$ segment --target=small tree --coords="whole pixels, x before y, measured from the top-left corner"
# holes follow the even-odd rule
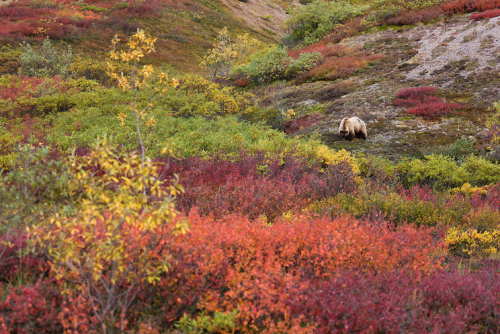
[[[160,92],[165,91],[169,84],[168,75],[162,72],[158,76],[158,81],[156,86],[152,86],[151,82],[155,76],[155,72],[152,65],[144,65],[139,69],[139,64],[141,60],[145,55],[155,51],[154,46],[157,38],[149,37],[145,34],[144,30],[138,29],[136,34],[132,36],[127,44],[128,50],[117,51],[117,46],[120,41],[116,35],[112,41],[112,50],[109,57],[113,61],[119,60],[129,65],[128,73],[116,73],[116,66],[112,62],[108,62],[108,73],[110,77],[118,81],[118,86],[124,91],[131,91],[133,98],[131,107],[135,120],[141,157],[144,164],[145,158],[145,149],[140,127],[140,119],[144,119],[153,105],[152,103]],[[145,107],[139,110],[137,98],[137,93],[139,89],[149,91],[149,100]],[[119,113],[118,118],[123,122],[127,115],[126,113]],[[150,117],[146,124],[151,126],[155,122],[154,118]],[[175,78],[169,83],[174,86],[179,85]],[[162,87],[157,86],[162,84]]]
[[[229,77],[231,73],[231,69],[233,64],[237,63],[241,65],[243,61],[252,47],[257,44],[256,40],[249,37],[249,34],[240,35],[233,41],[230,36],[227,27],[226,27],[219,31],[216,44],[209,52],[202,63],[202,65],[210,69],[212,73],[211,75],[213,79],[217,77]]]
[[[173,201],[182,188],[176,183],[167,183],[159,180],[159,168],[148,158],[144,161],[135,153],[120,153],[113,150],[105,141],[97,143],[89,155],[81,157],[74,155],[70,157],[68,166],[71,177],[68,186],[72,195],[80,198],[80,204],[75,213],[68,216],[57,215],[35,230],[34,235],[39,244],[49,257],[56,275],[64,284],[64,292],[70,295],[76,291],[84,297],[89,306],[89,310],[97,320],[94,324],[96,330],[102,333],[126,333],[128,312],[143,284],[154,284],[169,267],[169,255],[166,251],[166,245],[174,234],[186,232],[187,226],[182,221],[175,224],[171,224],[176,215]],[[149,197],[142,196],[145,187],[148,191]]]
[[[267,88],[267,92],[270,99],[272,103],[273,108],[274,108],[278,111],[278,115],[281,129],[283,129],[286,122],[292,118],[295,114],[293,110],[286,107],[285,98],[284,98],[286,86],[286,81],[282,81],[278,82],[278,83],[275,87],[269,86]]]
[[[158,168],[145,154],[145,149],[141,133],[140,120],[146,117],[156,96],[167,88],[166,73],[159,73],[156,86],[151,85],[154,73],[153,66],[145,65],[139,70],[138,65],[144,55],[154,51],[155,38],[146,36],[142,29],[129,39],[127,51],[116,51],[119,40],[116,35],[112,42],[113,48],[110,54],[111,60],[120,60],[130,66],[128,73],[116,73],[116,67],[108,62],[110,76],[118,81],[118,85],[124,92],[129,91],[133,97],[131,107],[135,120],[141,154],[117,152],[104,141],[98,142],[90,154],[82,157],[71,156],[68,163],[70,177],[68,188],[72,196],[80,203],[73,213],[56,215],[34,231],[34,235],[39,245],[49,256],[53,269],[60,281],[64,283],[68,299],[77,292],[84,297],[96,320],[94,324],[96,330],[104,334],[117,332],[124,333],[127,329],[127,314],[141,287],[145,284],[153,284],[160,279],[160,275],[168,270],[169,256],[166,252],[166,245],[173,235],[186,232],[187,226],[183,221],[171,224],[176,215],[174,200],[183,189],[175,179],[173,183],[161,182]],[[145,107],[139,110],[137,96],[138,89],[149,92],[149,98]],[[168,146],[162,153],[174,154]],[[123,121],[127,114],[121,113],[117,116]],[[154,118],[149,118],[146,125],[154,123]],[[175,78],[171,84],[177,85]]]

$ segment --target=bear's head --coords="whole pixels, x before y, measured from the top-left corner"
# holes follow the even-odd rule
[[[345,139],[349,134],[349,122],[350,122],[348,117],[345,117],[342,121],[340,126],[339,128],[339,132],[342,138]]]

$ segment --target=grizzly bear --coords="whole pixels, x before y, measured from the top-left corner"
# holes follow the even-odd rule
[[[351,141],[354,137],[359,138],[367,139],[367,135],[366,124],[362,120],[357,117],[350,117],[352,118],[345,117],[342,121],[339,127],[339,131],[341,136],[345,139]]]

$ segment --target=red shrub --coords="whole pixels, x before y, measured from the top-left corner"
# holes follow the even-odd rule
[[[366,26],[363,24],[364,22],[362,17],[359,17],[352,20],[339,25],[335,27],[333,31],[322,39],[321,42],[328,43],[337,43],[346,38],[349,38],[366,29]]]
[[[441,4],[441,9],[450,16],[457,13],[464,13],[476,11],[483,11],[500,8],[500,0],[459,0]]]
[[[500,9],[496,9],[494,10],[490,10],[480,13],[471,14],[470,17],[470,19],[477,21],[487,18],[491,18],[500,16]]]
[[[409,113],[417,116],[421,116],[425,118],[438,118],[447,115],[453,110],[462,108],[461,104],[446,102],[435,96],[437,90],[433,87],[420,87],[416,88],[401,89],[394,97],[400,98],[394,101],[394,105],[399,106],[412,107],[406,111]]]
[[[415,279],[411,272],[389,272],[384,275],[364,275],[358,272],[344,272],[332,280],[315,283],[301,296],[295,296],[293,303],[295,307],[292,312],[303,315],[312,322],[317,322],[316,334],[335,333],[462,333],[473,332],[496,333],[500,331],[500,307],[497,301],[500,297],[500,278],[498,264],[492,264],[472,273],[464,273],[459,270],[436,271],[423,279]]]
[[[58,333],[62,332],[62,327],[58,319],[58,310],[61,300],[60,294],[53,282],[45,280],[46,281],[39,281],[35,284],[8,288],[1,286],[3,292],[2,301],[0,301],[0,334],[19,333]]]
[[[42,256],[35,253],[27,253],[27,236],[25,231],[13,230],[3,233],[0,237],[0,281],[5,282],[14,282],[21,274],[26,279],[33,279],[35,280],[47,270],[46,261]]]
[[[7,117],[16,117],[23,116],[27,114],[36,114],[37,112],[36,98],[40,97],[36,90],[37,87],[50,79],[53,88],[58,87],[58,92],[65,93],[69,91],[69,86],[65,85],[65,81],[58,76],[55,76],[51,78],[42,78],[19,76],[12,76],[7,83],[0,85],[0,99],[7,100],[14,103],[0,111],[0,116]]]
[[[140,16],[144,17],[151,16],[159,16],[161,13],[162,8],[163,10],[164,4],[159,0],[133,0],[128,2],[131,4],[127,7],[128,12],[134,16]]]
[[[440,102],[433,102],[421,104],[413,108],[407,110],[407,113],[426,118],[439,118],[448,114],[453,110],[460,108],[460,105],[456,103],[450,104],[452,103]]]
[[[20,20],[29,18],[30,19],[38,19],[38,15],[35,15],[34,11],[32,9],[18,6],[17,6],[13,4],[12,5],[4,6],[0,6],[0,17],[3,17],[8,19],[11,21],[18,21]]]
[[[433,87],[429,87],[421,86],[423,87],[411,88],[403,89],[398,92],[395,96],[396,98],[409,99],[421,99],[433,94],[435,94],[437,88]]]
[[[37,31],[37,29],[36,25],[37,24],[33,25],[26,23],[20,23],[15,26],[14,28],[14,25],[10,31],[11,34],[15,34],[18,33],[24,36],[32,36],[36,35]]]
[[[243,153],[234,161],[227,161],[222,157],[218,156],[205,160],[195,157],[176,162],[171,161],[166,174],[168,178],[174,173],[178,174],[185,189],[185,193],[178,198],[177,207],[182,211],[187,212],[196,206],[202,214],[212,214],[218,217],[235,212],[242,213],[252,219],[264,215],[271,220],[290,210],[298,210],[312,201],[335,195],[340,192],[356,192],[356,183],[352,171],[348,166],[341,164],[328,167],[324,172],[319,172],[319,166],[313,167],[307,166],[305,159],[297,158],[290,156],[283,158],[284,164],[278,159],[267,159],[263,153],[250,156]]]
[[[487,205],[488,206],[500,212],[500,184],[492,186],[488,186],[486,194],[482,194],[477,191],[470,201],[471,205],[476,209]]]
[[[349,47],[339,44],[331,45],[327,45],[321,42],[301,49],[288,51],[288,56],[293,58],[298,59],[302,53],[308,53],[319,52],[324,58],[345,56],[346,55],[353,52],[355,50]]]
[[[440,246],[435,244],[430,231],[406,226],[393,230],[381,225],[344,218],[334,219],[305,216],[277,222],[271,226],[266,226],[259,222],[252,222],[237,216],[232,216],[219,220],[201,217],[192,212],[188,217],[191,227],[190,234],[176,238],[172,246],[173,262],[171,276],[163,280],[157,290],[165,298],[161,307],[166,323],[170,322],[189,310],[196,302],[198,307],[209,312],[234,309],[237,305],[240,312],[238,322],[243,333],[255,330],[262,332],[274,332],[272,328],[280,328],[281,332],[296,333],[300,331],[300,320],[311,323],[308,318],[292,312],[293,302],[314,286],[314,281],[339,277],[346,268],[371,273],[408,269],[416,276],[439,268],[439,261],[435,261],[433,255]]]
[[[75,21],[69,18],[65,17],[61,17],[56,19],[57,23],[59,23],[65,25],[75,24]]]
[[[249,79],[247,78],[243,78],[241,79],[237,79],[236,82],[236,86],[239,87],[244,87],[248,85],[249,83]]]
[[[0,92],[0,99],[5,100],[16,101],[21,93],[28,89],[34,89],[37,85],[41,84],[44,80],[43,78],[34,78],[17,76],[8,86],[3,86]]]
[[[387,19],[387,23],[391,25],[407,25],[414,24],[419,22],[426,23],[441,16],[443,13],[440,7],[436,7],[438,8],[433,8],[420,11],[414,11],[402,13],[394,17]]]
[[[285,127],[287,134],[290,134],[298,131],[305,128],[309,128],[315,126],[319,124],[326,118],[325,116],[321,114],[317,114],[311,115],[312,114],[307,114],[307,115],[299,117],[292,121],[285,123]]]

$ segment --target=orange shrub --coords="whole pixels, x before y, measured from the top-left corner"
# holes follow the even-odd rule
[[[173,242],[171,253],[174,260],[170,277],[166,277],[159,285],[158,292],[165,298],[164,304],[154,306],[161,309],[166,325],[186,313],[192,312],[195,304],[199,310],[209,312],[239,310],[237,331],[241,333],[297,333],[314,332],[313,325],[300,327],[302,321],[310,322],[299,314],[293,314],[291,301],[305,293],[314,282],[333,279],[346,270],[375,274],[397,270],[409,270],[416,276],[430,272],[441,266],[434,256],[442,246],[433,241],[431,231],[407,226],[390,229],[383,223],[360,221],[346,217],[335,219],[305,215],[279,221],[270,226],[235,215],[227,216],[219,220],[200,216],[195,212],[191,212],[188,217],[191,230],[187,235],[177,237]]]
[[[377,61],[386,57],[382,54],[376,54],[368,55],[363,52],[360,53],[352,54],[342,57],[336,57],[328,59],[318,66],[300,76],[296,79],[296,83],[300,84],[304,83],[308,80],[312,79],[325,80],[323,79],[334,80],[342,78],[346,78],[354,74],[359,69],[367,66],[372,61]]]

